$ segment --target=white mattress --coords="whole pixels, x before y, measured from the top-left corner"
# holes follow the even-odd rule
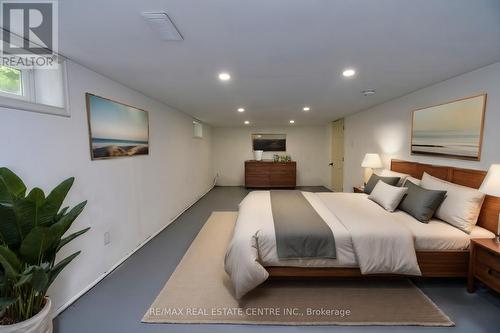
[[[496,236],[493,233],[479,226],[474,226],[470,234],[468,234],[457,228],[441,220],[435,218],[430,220],[427,224],[419,221],[415,219],[410,215],[402,211],[398,210],[393,213],[386,213],[391,214],[393,218],[407,227],[413,233],[415,241],[415,249],[418,251],[440,251],[465,250],[469,249],[470,241],[471,238],[493,238]],[[363,195],[367,198],[367,194],[358,194]],[[327,195],[330,193],[320,194]]]
[[[391,219],[405,225],[411,232],[414,236],[416,251],[439,251],[468,250],[471,238],[495,238],[493,233],[479,226],[475,226],[470,234],[468,234],[449,224],[437,219],[433,219],[426,224],[418,221],[408,214],[402,211],[397,211],[393,213],[388,212],[381,208]],[[320,259],[282,260],[278,259],[275,251],[267,251],[266,255],[260,257],[263,266],[286,266],[309,267],[350,267],[357,266],[357,260],[353,250],[352,242],[348,230],[340,223],[336,222],[330,215],[335,215],[333,211],[329,211],[328,205],[328,201],[333,199],[334,193],[316,193],[316,197],[320,199],[322,203],[312,204],[318,213],[333,230],[338,254],[338,259]],[[342,194],[345,195],[362,195],[366,196],[366,204],[371,205],[376,204],[368,199],[366,194]],[[260,209],[265,208],[261,206]]]
[[[412,231],[415,239],[415,249],[418,251],[439,251],[462,250],[468,250],[471,238],[494,238],[493,233],[479,226],[474,226],[470,234],[468,234],[449,224],[438,219],[432,219],[426,224],[418,221],[403,211],[396,211],[394,215],[400,223],[402,223]]]

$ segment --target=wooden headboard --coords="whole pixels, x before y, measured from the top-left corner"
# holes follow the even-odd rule
[[[421,179],[424,172],[441,179],[457,184],[477,189],[479,188],[486,174],[486,171],[469,169],[465,169],[446,166],[433,165],[401,160],[392,159],[391,162],[391,170],[398,172],[409,174],[413,177]],[[478,225],[495,233],[496,234],[499,221],[500,205],[500,198],[486,195],[478,221]]]

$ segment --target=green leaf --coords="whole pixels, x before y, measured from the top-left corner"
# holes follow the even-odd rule
[[[72,177],[67,179],[60,183],[57,187],[53,189],[47,197],[44,204],[40,209],[38,219],[38,225],[49,225],[53,223],[56,216],[62,204],[66,197],[74,182],[74,178]]]
[[[68,206],[61,209],[61,210],[56,216],[54,220],[56,220],[53,222],[56,222],[62,218],[66,213],[68,211],[69,207]]]
[[[88,201],[84,201],[74,207],[70,211],[70,212],[65,215],[57,222],[50,226],[50,230],[60,239],[64,234],[71,226],[74,221],[84,209],[87,202]]]
[[[46,290],[47,286],[47,282],[49,281],[49,277],[44,268],[40,266],[29,266],[23,273],[19,280],[14,286],[18,288],[26,284],[30,284],[32,288],[39,292]]]
[[[17,289],[18,288],[31,281],[32,277],[32,274],[30,273],[26,273],[28,274],[23,273],[19,279],[14,285]]]
[[[47,290],[53,282],[63,269],[75,258],[82,252],[80,251],[76,252],[62,260],[52,268],[49,274],[49,279],[47,285]]]
[[[0,203],[12,203],[14,197],[25,197],[26,187],[22,180],[14,173],[7,168],[3,167],[0,170]]]
[[[38,207],[42,206],[45,202],[45,195],[43,191],[39,188],[33,188],[29,193],[27,197],[26,198],[35,203],[36,203],[37,208]]]
[[[4,270],[6,277],[10,279],[14,279],[18,275],[21,268],[21,263],[17,257],[15,253],[5,246],[0,246],[0,263]]]
[[[22,238],[22,233],[20,225],[18,223],[15,208],[15,202],[20,198],[24,198],[26,187],[20,178],[7,168],[0,168],[0,238],[1,242],[13,248],[18,248]]]
[[[3,292],[6,285],[7,285],[7,281],[5,276],[3,267],[0,263],[0,293],[2,293]]]
[[[18,226],[20,233],[21,239],[25,237],[38,223],[39,213],[40,208],[45,202],[45,195],[43,191],[39,188],[33,188],[30,192],[26,198],[19,198],[14,200],[13,207],[16,215]]]
[[[0,297],[0,312],[4,311],[6,309],[13,304],[17,302],[17,298],[9,297]]]
[[[0,221],[3,221],[0,225],[0,235],[6,244],[14,248],[18,248],[23,239],[37,224],[39,207],[44,204],[44,195],[42,189],[34,188],[26,198],[20,197],[15,197],[11,204],[0,204]]]
[[[21,242],[27,235],[36,225],[37,213],[37,203],[27,198],[14,198],[13,208],[16,216],[16,221],[18,230],[21,238]]]
[[[49,275],[40,267],[34,271],[33,274],[33,278],[31,281],[31,285],[36,291],[41,292],[42,292],[48,289],[47,283],[48,285],[49,281]]]
[[[89,227],[87,228],[86,228],[77,232],[73,233],[66,237],[60,240],[60,241],[57,247],[56,252],[60,250],[61,248],[74,239],[88,231],[91,228]]]
[[[31,264],[38,264],[41,260],[52,261],[55,256],[57,247],[62,237],[85,207],[87,201],[84,201],[73,208],[57,222],[50,226],[37,226],[28,234],[22,242],[20,249],[20,253],[27,262]]]
[[[56,245],[60,239],[58,235],[53,233],[49,227],[41,227],[39,226],[34,228],[26,237],[23,241],[20,248],[20,254],[28,263],[36,265],[43,259],[50,260],[50,258],[44,258],[45,252]]]
[[[21,237],[14,209],[13,209],[12,205],[8,204],[0,203],[0,241],[12,248],[18,248],[21,242]]]

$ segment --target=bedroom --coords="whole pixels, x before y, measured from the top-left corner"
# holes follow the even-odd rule
[[[0,69],[0,131],[2,139],[0,196],[1,332],[20,332],[24,323],[45,325],[25,332],[68,332],[104,332],[327,331],[494,332],[499,325],[499,247],[494,238],[498,235],[500,140],[500,3],[494,0],[372,1],[254,1],[247,3],[167,0],[127,1],[2,1],[2,65]],[[68,263],[61,272],[56,265],[69,256]],[[53,247],[40,245],[42,239],[51,240]]]

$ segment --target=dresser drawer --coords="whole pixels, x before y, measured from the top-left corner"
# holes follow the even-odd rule
[[[500,255],[489,251],[481,247],[477,247],[476,254],[477,262],[481,263],[486,266],[490,267],[495,270],[495,271],[500,272]]]
[[[490,287],[500,293],[500,271],[497,270],[483,263],[478,261],[475,266],[475,276]]]
[[[245,163],[245,168],[246,172],[257,173],[265,172],[268,173],[270,169],[270,166],[264,163],[247,163],[246,165]]]
[[[295,178],[289,177],[285,177],[287,178],[272,178],[270,179],[270,183],[271,187],[282,188],[292,188],[296,186]]]
[[[245,183],[247,187],[268,187],[270,182],[269,175],[267,174],[252,174],[250,173],[245,175]]]

